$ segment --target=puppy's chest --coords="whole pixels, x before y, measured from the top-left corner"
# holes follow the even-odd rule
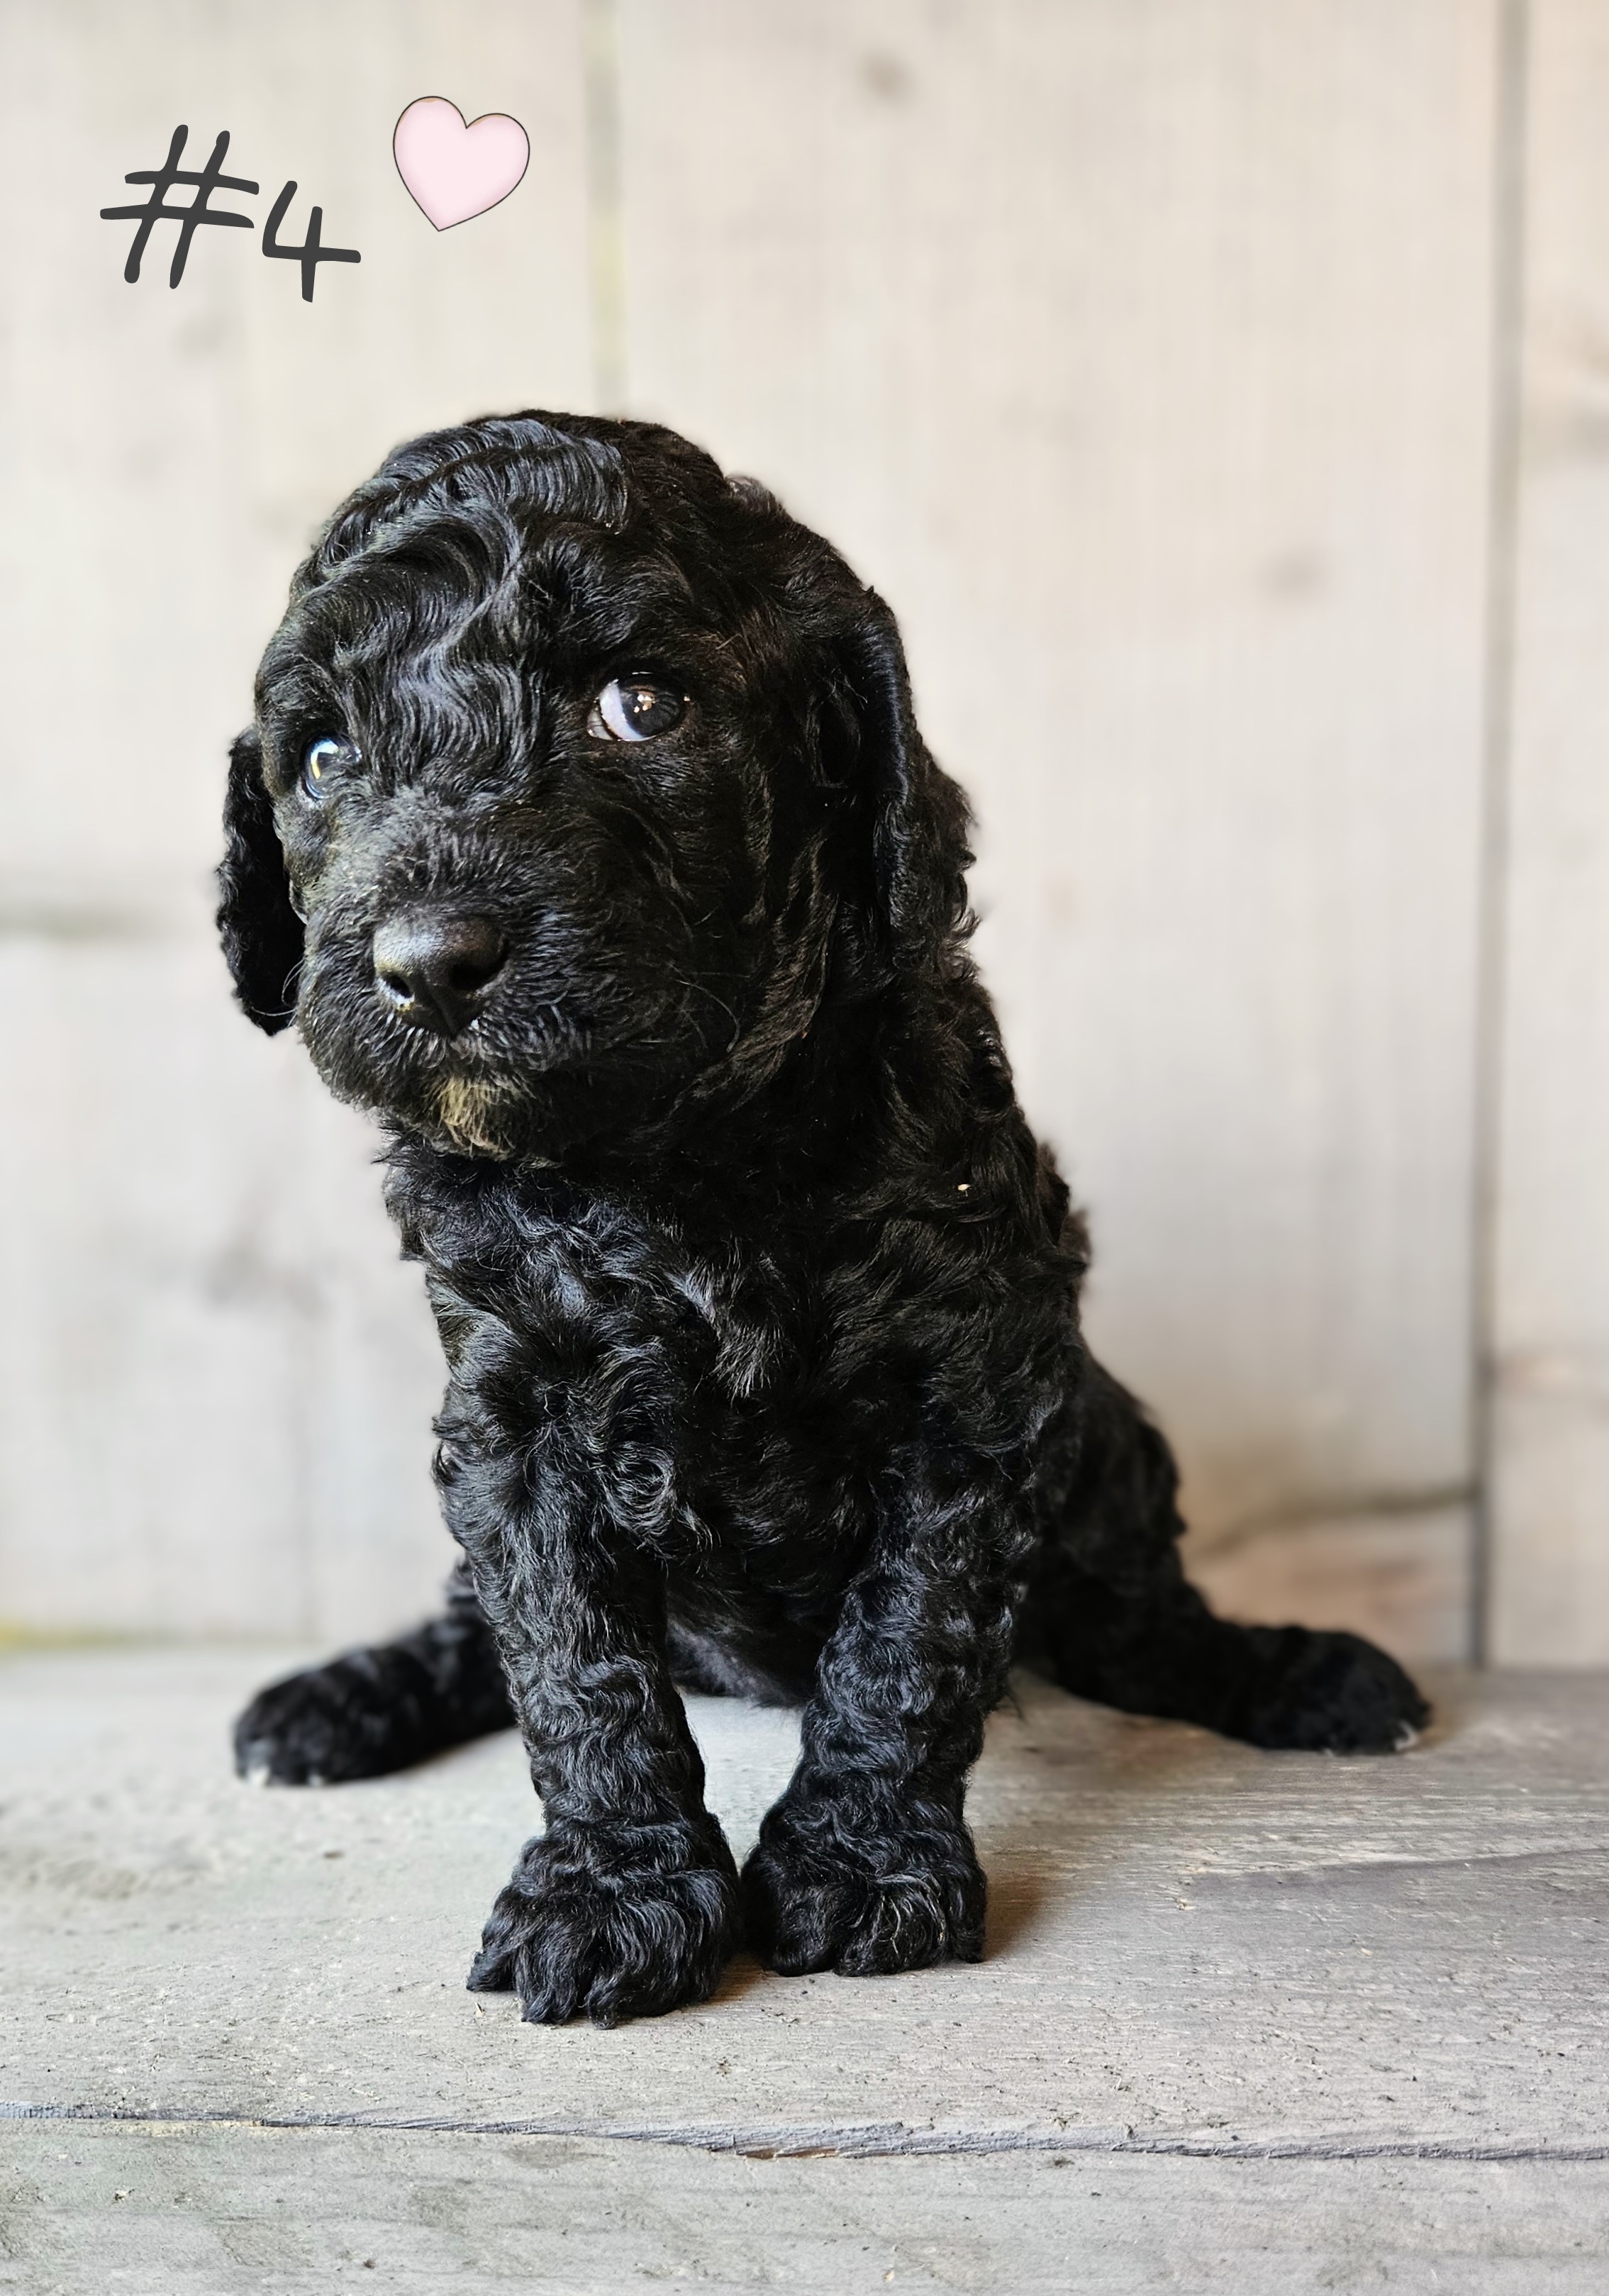
[[[654,1544],[765,1541],[786,1536],[796,1513],[858,1531],[872,1480],[919,1415],[924,1369],[937,1350],[913,1331],[912,1302],[893,1300],[883,1273],[854,1249],[808,1250],[783,1236],[774,1245],[737,1238],[699,1248],[680,1236],[594,1207],[584,1218],[529,1220],[472,1259],[427,1250],[431,1293],[457,1390],[553,1471],[595,1479],[599,1486],[654,1496]]]
[[[814,1393],[843,1400],[857,1384],[876,1391],[877,1367],[845,1345],[834,1310],[835,1283],[800,1259],[762,1250],[703,1251],[622,1223],[589,1222],[579,1227],[556,1223],[529,1229],[497,1267],[434,1263],[431,1287],[449,1345],[455,1307],[466,1312],[479,1350],[490,1347],[506,1370],[513,1355],[549,1415],[608,1407],[615,1416],[648,1411],[668,1440],[736,1432],[758,1420],[791,1414]]]

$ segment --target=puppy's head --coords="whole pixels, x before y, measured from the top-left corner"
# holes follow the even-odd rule
[[[267,1031],[294,1021],[334,1091],[447,1146],[497,1155],[554,1155],[577,1142],[642,1130],[702,1100],[756,1088],[783,1063],[827,994],[857,996],[944,964],[964,910],[965,804],[920,743],[892,617],[825,544],[672,432],[643,424],[525,414],[433,434],[400,449],[337,512],[300,573],[258,677],[256,722],[234,745],[219,926],[242,1006]]]

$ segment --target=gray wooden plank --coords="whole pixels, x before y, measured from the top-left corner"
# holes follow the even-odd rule
[[[335,2276],[371,2271],[384,2288],[483,2296],[537,2286],[554,2296],[611,2296],[643,2284],[687,2281],[716,2296],[779,2285],[830,2296],[964,2290],[971,2296],[1141,2296],[1187,2287],[1198,2296],[1306,2296],[1306,2292],[1385,2286],[1410,2296],[1597,2296],[1609,2232],[1609,2170],[1600,2163],[1145,2160],[1074,2153],[961,2159],[767,2159],[587,2141],[379,2131],[14,2124],[0,2128],[0,2287],[43,2296],[324,2296]]]
[[[1577,2155],[1605,2145],[1609,2005],[1602,1981],[1609,1797],[1609,1678],[1442,1677],[1438,1733],[1408,1756],[1376,1761],[1258,1754],[1184,1727],[1123,1718],[1024,1680],[1019,1711],[996,1716],[968,1807],[993,1893],[987,1960],[881,1981],[776,1978],[740,1961],[709,2005],[615,2031],[522,2027],[512,2000],[468,1996],[462,1981],[485,1914],[535,1816],[521,1751],[510,1734],[398,1778],[318,1793],[252,1789],[228,1775],[226,1721],[270,1657],[160,1653],[13,1659],[0,1669],[0,1906],[8,1941],[0,2003],[0,2098],[11,2106],[156,2116],[413,2122],[792,2152],[1108,2148],[1337,2157]],[[740,1857],[794,1759],[793,1718],[695,1700],[712,1800]]]
[[[888,593],[905,622],[925,724],[981,809],[985,954],[1026,1096],[1096,1216],[1096,1338],[1179,1437],[1203,1543],[1279,1517],[1467,1496],[1473,1055],[1487,455],[1494,10],[1454,0],[1354,5],[1018,1],[979,11],[909,0],[743,7],[739,0],[621,1],[628,374],[633,406],[677,423],[771,482]]]
[[[1609,304],[1604,226],[1609,180],[1601,123],[1609,96],[1609,18],[1587,0],[1537,0],[1531,12],[1521,459],[1497,1210],[1490,1647],[1500,1660],[1586,1665],[1609,1658],[1609,401],[1605,381]]]

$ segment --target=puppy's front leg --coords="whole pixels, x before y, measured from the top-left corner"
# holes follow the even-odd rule
[[[529,1488],[523,1455],[450,1443],[439,1471],[448,1522],[467,1553],[479,1598],[496,1635],[546,1822],[546,1833],[527,1843],[509,1884],[497,1897],[468,1982],[473,1990],[516,1990],[527,2021],[561,2023],[583,2012],[602,2026],[706,1999],[742,1935],[736,1870],[718,1823],[703,1808],[703,1768],[665,1659],[660,1573],[631,1552],[557,1472]]]
[[[1006,1687],[1014,1605],[1029,1543],[1022,1502],[981,1482],[941,1488],[926,1478],[910,1483],[885,1521],[869,1565],[850,1590],[803,1716],[801,1759],[784,1798],[768,1812],[743,1874],[751,1944],[764,1962],[786,1973],[831,1968],[845,1975],[887,1973],[982,1956],[986,1886],[962,1812],[967,1773],[981,1748],[984,1719]]]

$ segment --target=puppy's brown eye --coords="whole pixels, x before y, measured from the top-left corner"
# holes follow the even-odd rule
[[[671,730],[682,720],[687,704],[684,696],[661,678],[633,674],[610,681],[596,698],[588,724],[588,732],[596,737],[628,742],[642,742]]]
[[[344,770],[349,770],[361,762],[361,753],[355,744],[337,737],[324,735],[311,744],[304,756],[300,781],[304,792],[314,799],[324,795],[331,781]]]

